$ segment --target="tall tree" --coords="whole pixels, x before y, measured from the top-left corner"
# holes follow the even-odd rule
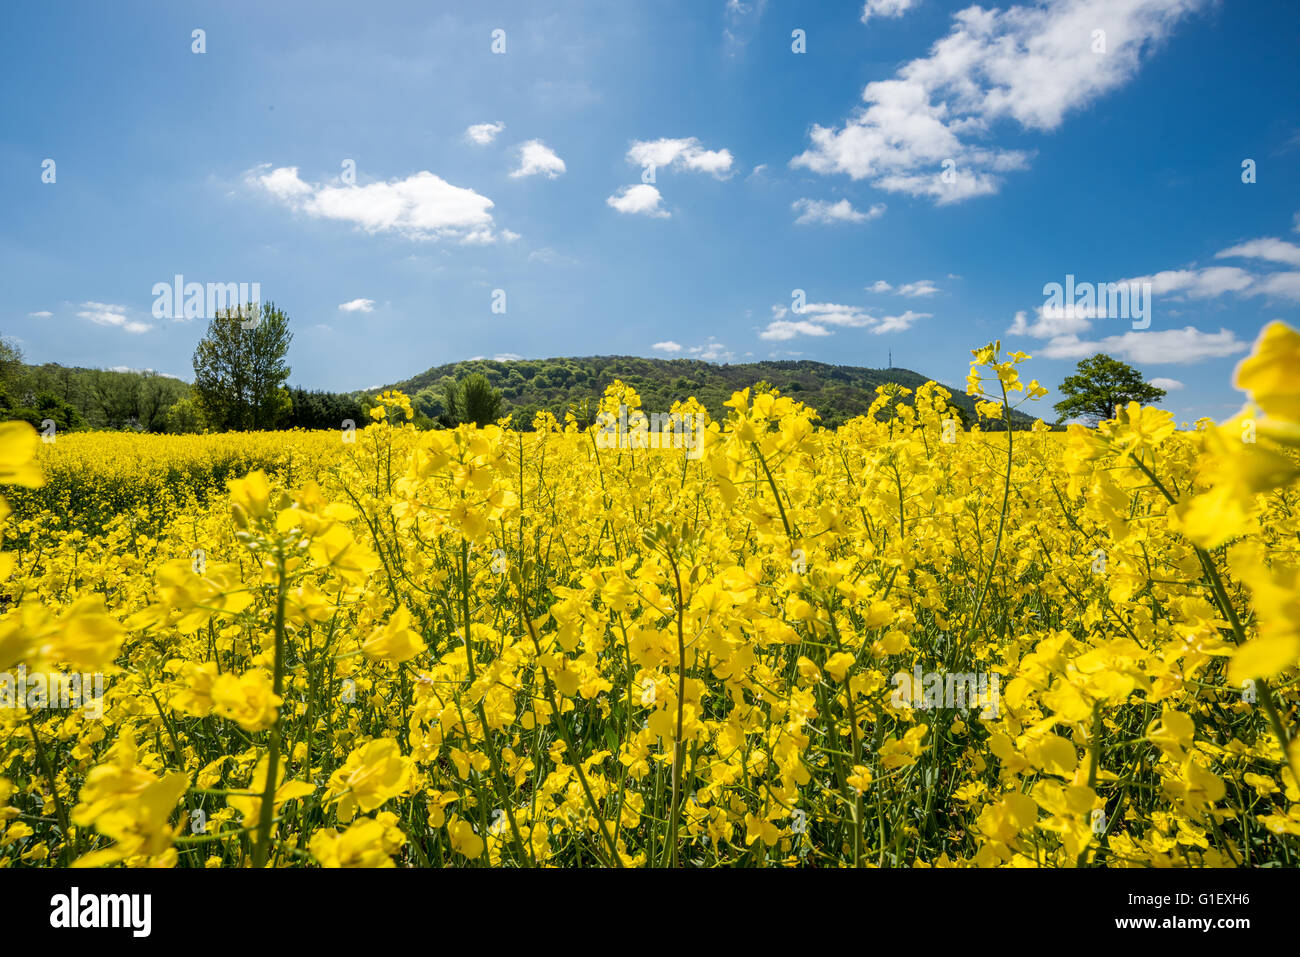
[[[26,375],[26,367],[23,354],[18,344],[0,336],[0,389],[4,389],[16,402],[23,398],[23,388]]]
[[[442,419],[445,424],[452,426],[463,423],[472,423],[481,427],[493,422],[501,416],[502,393],[494,388],[482,373],[474,372],[458,384],[450,383],[445,386]]]
[[[1117,406],[1127,405],[1131,401],[1150,403],[1158,401],[1166,395],[1165,391],[1144,381],[1142,374],[1131,366],[1105,354],[1098,353],[1078,363],[1076,372],[1061,382],[1060,391],[1065,397],[1054,405],[1061,419],[1081,417],[1094,423],[1114,417]]]
[[[194,389],[205,420],[218,430],[273,429],[292,407],[285,384],[291,374],[285,360],[292,335],[288,329],[288,316],[272,303],[248,304],[244,310],[227,310],[220,312],[210,321],[207,332],[194,352],[193,365],[195,376]]]

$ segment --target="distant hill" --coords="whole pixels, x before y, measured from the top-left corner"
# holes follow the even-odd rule
[[[417,409],[432,419],[441,414],[443,385],[479,371],[503,394],[503,414],[514,412],[516,425],[527,427],[536,411],[547,410],[561,417],[570,404],[590,400],[592,405],[616,378],[635,388],[646,411],[669,411],[673,402],[695,396],[716,420],[725,418],[724,402],[735,392],[763,381],[818,411],[821,424],[832,429],[867,411],[880,385],[894,382],[914,391],[930,378],[908,369],[874,369],[806,361],[770,361],[721,365],[693,359],[665,359],[624,356],[598,356],[506,361],[475,359],[438,366],[387,387],[401,390],[411,396]],[[962,387],[945,386],[953,395],[951,402],[965,413],[968,422],[975,421],[974,404]],[[1017,427],[1030,424],[1033,418],[1016,414]]]

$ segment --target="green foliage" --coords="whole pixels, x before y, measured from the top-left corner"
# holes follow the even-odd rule
[[[129,428],[153,432],[164,431],[163,423],[170,407],[189,393],[189,386],[179,380],[152,372],[124,372],[105,370],[88,370],[83,376],[78,405],[84,410],[88,424],[98,428],[116,429]]]
[[[1116,408],[1134,400],[1144,404],[1156,402],[1166,395],[1165,391],[1145,382],[1140,372],[1123,362],[1104,354],[1099,353],[1078,362],[1076,373],[1063,380],[1059,390],[1065,397],[1054,406],[1061,419],[1080,417],[1094,423],[1114,417]]]
[[[187,434],[198,433],[206,431],[207,425],[197,402],[192,395],[187,394],[172,405],[166,412],[163,418],[163,426],[162,431],[175,434]]]
[[[42,392],[33,397],[30,405],[21,406],[13,404],[6,391],[0,398],[0,417],[6,420],[19,420],[27,422],[37,429],[44,431],[52,421],[56,432],[63,432],[85,428],[85,423],[77,409],[56,395],[48,392]]]
[[[463,423],[473,423],[481,427],[494,422],[502,415],[502,395],[482,372],[472,372],[459,383],[451,382],[444,384],[442,421],[445,425],[452,426]]]
[[[213,427],[222,430],[272,429],[291,414],[292,403],[285,384],[291,371],[285,361],[292,335],[288,329],[288,316],[270,302],[245,307],[254,312],[252,321],[241,318],[241,310],[225,310],[211,320],[206,335],[194,352],[195,391],[204,416]]]
[[[359,428],[366,424],[362,403],[355,395],[320,391],[310,391],[295,387],[288,390],[293,407],[283,425],[288,428],[319,429],[342,429],[344,420],[350,420]]]

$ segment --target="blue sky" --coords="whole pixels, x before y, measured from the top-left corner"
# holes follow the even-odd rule
[[[0,14],[0,211],[0,333],[18,340],[30,361],[157,370],[186,378],[205,320],[154,316],[155,283],[254,282],[292,317],[292,382],[312,388],[355,389],[399,380],[433,365],[465,358],[624,354],[736,361],[794,357],[875,367],[893,363],[960,385],[973,348],[996,337],[1035,356],[1029,370],[1051,388],[1093,350],[1123,356],[1149,376],[1178,382],[1166,404],[1183,419],[1231,414],[1240,404],[1230,373],[1266,321],[1300,322],[1300,10],[1292,0],[1069,0],[974,7],[942,0],[565,2],[313,3],[10,3]],[[1148,323],[1086,310],[1052,310],[1043,288],[1070,275],[1080,284],[1132,281],[1151,293]]]

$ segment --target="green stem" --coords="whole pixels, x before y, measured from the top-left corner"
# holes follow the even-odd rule
[[[277,707],[276,717],[271,729],[266,778],[263,791],[252,867],[259,869],[266,865],[270,853],[272,820],[274,816],[274,799],[279,771],[283,709],[282,705]],[[283,548],[278,548],[276,553],[278,577],[275,623],[275,640],[273,682],[273,692],[276,697],[283,699],[286,595],[288,584]]]

